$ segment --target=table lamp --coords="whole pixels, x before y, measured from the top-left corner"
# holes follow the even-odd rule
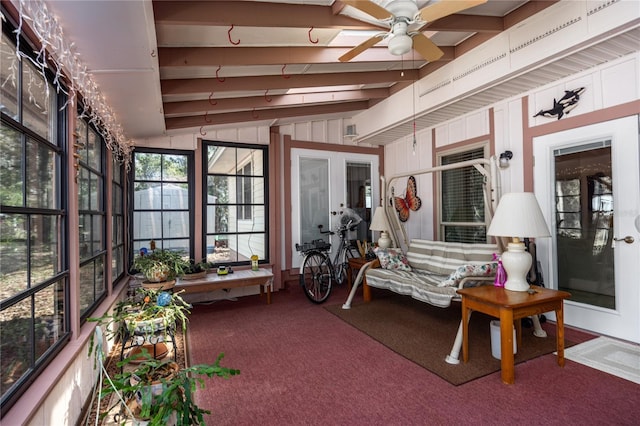
[[[391,247],[391,240],[388,233],[389,226],[386,217],[383,206],[376,207],[376,209],[369,229],[373,231],[380,231],[381,233],[378,242],[378,247],[385,249]]]
[[[512,238],[506,250],[501,257],[502,263],[507,274],[507,280],[505,284],[505,289],[513,291],[528,291],[530,287],[526,279],[527,274],[531,267],[532,257],[525,249],[524,243],[521,242],[520,238],[550,237],[549,229],[545,221],[538,203],[533,193],[522,192],[518,193],[514,192],[502,195],[488,230],[487,235]]]

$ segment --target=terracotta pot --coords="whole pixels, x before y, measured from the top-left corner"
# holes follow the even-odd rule
[[[164,342],[160,342],[156,344],[145,344],[141,346],[132,347],[127,356],[130,363],[135,364],[139,364],[147,358],[142,355],[144,349],[148,354],[153,355],[155,350],[155,359],[161,359],[165,357],[169,354],[169,347]]]
[[[161,394],[164,388],[164,385],[160,379],[162,378],[166,381],[170,381],[180,369],[179,365],[174,362],[166,363],[167,368],[157,379],[153,379],[150,384],[146,385],[139,391],[135,394],[136,401],[141,407],[143,403],[154,403],[154,398]],[[141,379],[134,374],[130,379],[131,385],[135,386],[139,384]]]

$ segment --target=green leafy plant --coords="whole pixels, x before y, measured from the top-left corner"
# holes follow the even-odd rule
[[[149,341],[152,337],[157,338],[159,334],[167,334],[176,328],[176,324],[180,324],[185,331],[191,307],[180,295],[181,292],[171,293],[156,289],[150,289],[138,288],[135,294],[117,303],[113,310],[100,317],[88,318],[89,322],[96,322],[101,325],[107,338],[115,338],[121,341],[127,336],[137,335],[143,337],[145,341]],[[89,351],[90,355],[93,350],[93,341],[91,341]]]
[[[184,274],[194,274],[203,272],[207,272],[209,268],[207,263],[206,260],[200,261],[202,262],[197,262],[193,259],[192,258],[189,262],[189,263],[185,269],[184,270]]]
[[[155,360],[145,352],[145,359],[132,369],[125,368],[131,363],[130,359],[124,360],[117,365],[123,368],[123,372],[114,376],[111,383],[103,391],[103,399],[116,391],[121,394],[135,416],[144,420],[148,420],[150,425],[167,425],[175,414],[175,425],[198,425],[203,424],[203,416],[211,411],[199,407],[194,401],[194,392],[199,388],[205,388],[204,377],[215,377],[228,378],[235,375],[240,374],[240,370],[224,367],[219,364],[225,355],[221,353],[213,364],[202,364],[180,369],[175,362]]]
[[[157,249],[150,253],[146,254],[141,254],[134,259],[133,268],[145,275],[146,279],[151,282],[156,282],[161,281],[172,280],[179,276],[183,275],[189,266],[189,261],[178,252],[170,250]]]

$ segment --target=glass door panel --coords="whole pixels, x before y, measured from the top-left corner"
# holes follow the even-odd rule
[[[573,301],[611,309],[616,309],[612,237],[613,239],[613,186],[611,172],[611,152],[610,141],[603,141],[595,144],[555,150],[556,232],[556,241],[558,253],[558,289],[571,292]]]
[[[291,264],[293,268],[299,267],[303,257],[295,250],[296,245],[322,238],[337,248],[339,243],[338,234],[330,238],[327,234],[320,234],[318,225],[322,225],[324,231],[335,231],[340,224],[346,208],[353,210],[364,220],[357,230],[349,234],[349,239],[355,239],[371,241],[371,233],[369,227],[372,203],[380,198],[378,187],[371,184],[379,181],[378,170],[378,155],[362,154],[296,148],[292,150],[291,163],[291,223],[285,225],[291,227]]]
[[[371,179],[371,163],[365,163],[353,162],[347,161],[346,166],[347,184],[346,191],[347,207],[353,210],[362,220],[352,237],[362,241],[366,240],[371,242],[371,231],[369,231],[369,226],[371,222],[372,196]]]
[[[299,162],[299,204],[300,214],[299,218],[300,222],[300,244],[307,243],[321,238],[328,242],[327,235],[320,234],[318,226],[321,225],[326,232],[330,229],[329,217],[328,212],[330,211],[329,170],[329,160],[325,158],[310,158],[300,157]]]

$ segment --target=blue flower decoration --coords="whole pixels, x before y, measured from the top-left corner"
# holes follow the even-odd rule
[[[170,304],[172,297],[171,293],[166,292],[162,292],[158,295],[157,300],[157,305],[161,307],[164,307]]]

